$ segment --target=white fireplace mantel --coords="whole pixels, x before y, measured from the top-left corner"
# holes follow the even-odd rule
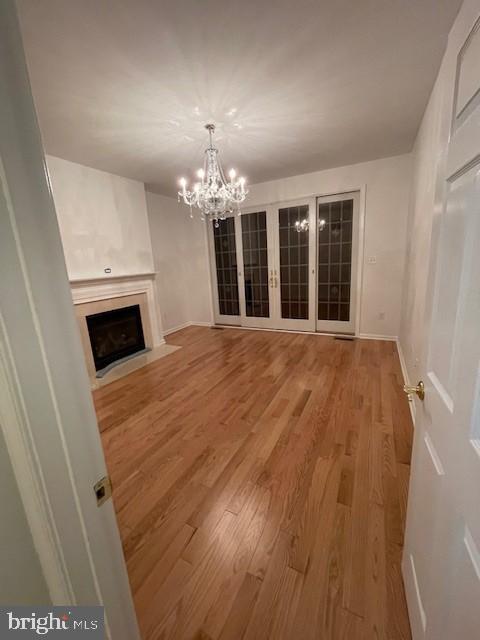
[[[155,283],[155,273],[144,273],[136,275],[109,276],[92,279],[70,280],[73,301],[75,305],[102,300],[144,293],[147,298],[149,316],[153,342],[153,346],[158,346],[165,343],[157,298]]]

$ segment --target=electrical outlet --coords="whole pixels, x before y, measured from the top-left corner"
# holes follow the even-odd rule
[[[376,256],[369,256],[367,259],[368,264],[376,264],[377,260]]]
[[[378,316],[380,320],[384,320],[385,318],[385,313],[386,312],[383,311],[379,312]]]

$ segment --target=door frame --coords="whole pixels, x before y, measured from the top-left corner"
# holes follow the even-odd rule
[[[29,83],[15,1],[7,0],[0,4],[0,29],[4,55],[0,60],[0,86],[4,99],[0,103],[0,270],[5,276],[0,279],[0,375],[2,386],[0,397],[0,417],[9,455],[51,600],[53,605],[97,604],[105,606],[106,638],[118,640],[140,640],[139,632],[112,500],[98,508],[93,486],[107,472],[68,280],[57,220]]]
[[[333,196],[349,193],[359,193],[358,240],[357,271],[356,275],[357,293],[357,302],[355,312],[354,337],[372,337],[370,336],[362,336],[360,329],[362,312],[363,295],[365,241],[366,207],[367,187],[366,183],[347,184],[338,184],[336,189],[323,192],[300,193],[297,197],[290,198],[281,201],[275,200],[252,205],[241,211],[257,211],[274,207],[281,204],[287,204],[311,199],[315,201],[314,213],[316,221],[316,202],[318,198]],[[235,324],[230,321],[225,322],[217,319],[218,300],[216,274],[212,269],[212,256],[215,260],[211,238],[214,234],[207,230],[209,260],[212,288],[212,316],[216,324]],[[319,335],[333,335],[326,331],[315,332],[315,324],[312,333]],[[283,326],[282,330],[299,330]],[[240,316],[237,320],[237,326],[242,322]],[[316,270],[316,246],[314,264]],[[315,305],[317,294],[315,292]]]
[[[352,243],[351,266],[352,269],[350,287],[350,320],[347,322],[341,321],[319,320],[317,307],[318,303],[318,287],[316,287],[315,294],[316,303],[315,310],[315,331],[319,333],[337,333],[352,334],[356,335],[357,331],[357,308],[360,295],[359,283],[362,280],[357,278],[358,270],[362,267],[359,263],[358,255],[360,252],[359,240],[360,226],[360,210],[361,194],[358,190],[354,192],[346,192],[324,196],[317,196],[316,201],[315,224],[316,225],[315,266],[318,270],[318,207],[320,199],[325,203],[353,199],[352,228]],[[319,323],[324,323],[328,325],[318,330]]]

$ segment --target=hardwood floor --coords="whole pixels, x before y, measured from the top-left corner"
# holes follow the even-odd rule
[[[400,568],[410,465],[412,427],[395,343],[366,340],[342,341],[327,337],[282,333],[191,327],[170,336],[168,342],[184,348],[93,393],[107,461],[114,488],[114,501],[143,639],[249,640],[265,638],[273,640],[403,640],[411,638]]]

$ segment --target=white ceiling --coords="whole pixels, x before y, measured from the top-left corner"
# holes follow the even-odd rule
[[[53,0],[18,0],[26,53],[46,152],[60,157],[148,183],[152,189],[173,196],[179,176],[190,177],[201,164],[207,136],[202,126],[210,120],[218,125],[217,141],[225,169],[234,166],[253,183],[410,151],[439,66],[448,32],[462,0]]]

